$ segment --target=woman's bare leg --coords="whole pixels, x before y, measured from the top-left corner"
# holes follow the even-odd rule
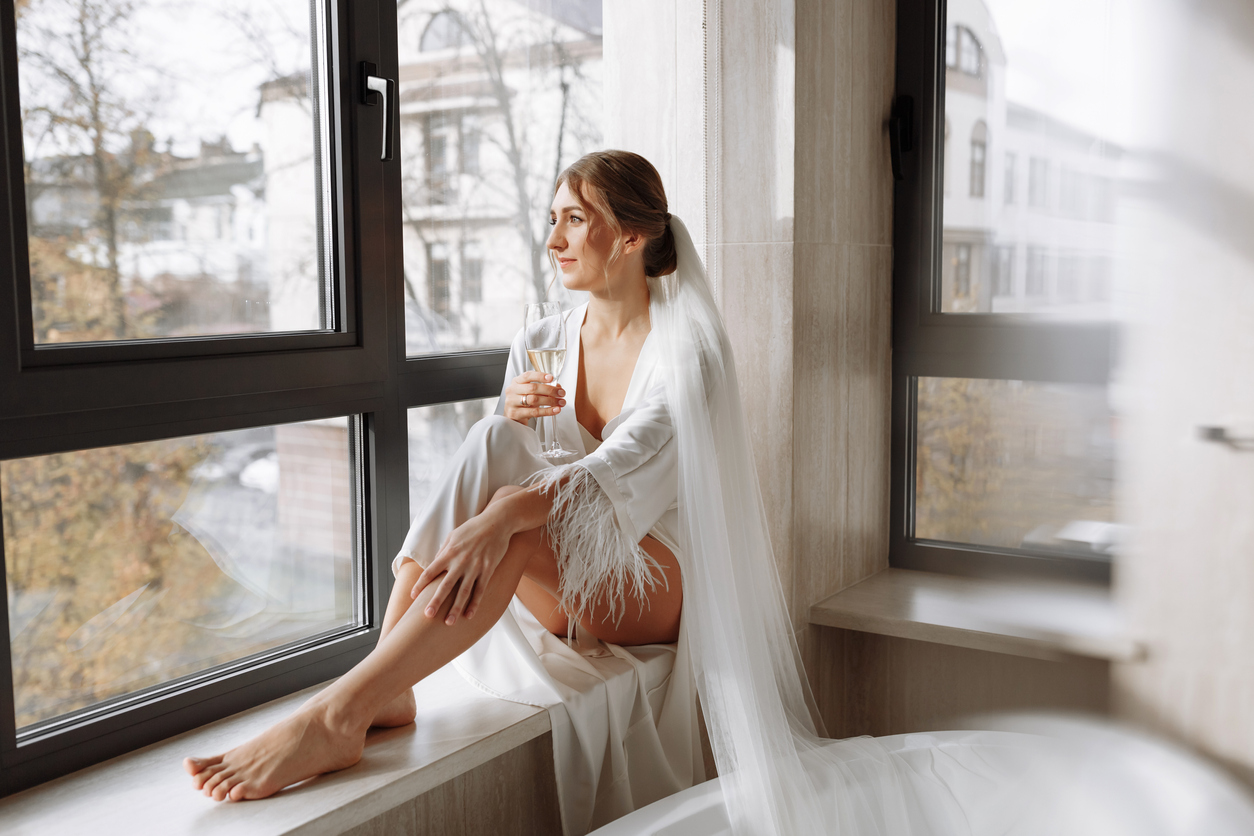
[[[348,767],[361,759],[366,731],[372,725],[402,725],[413,720],[412,686],[468,649],[501,617],[516,591],[533,612],[537,607],[554,621],[559,577],[555,558],[537,528],[514,536],[488,587],[474,619],[461,618],[450,627],[443,622],[455,596],[449,596],[435,619],[422,613],[437,587],[430,584],[416,599],[407,600],[421,568],[406,562],[398,575],[375,650],[339,680],[308,701],[294,715],[241,746],[210,759],[187,758],[184,764],[196,787],[217,800],[261,799],[308,777]],[[674,641],[677,637],[682,597],[678,565],[670,550],[650,537],[641,544],[663,567],[643,604],[631,596],[624,619],[616,625],[607,617],[610,610],[605,600],[597,601],[581,621],[581,627],[604,641],[627,645]]]
[[[502,616],[530,560],[539,551],[549,552],[541,543],[538,529],[516,534],[488,586],[475,619],[460,619],[450,627],[443,621],[454,600],[450,595],[436,618],[427,618],[422,611],[436,590],[431,584],[399,616],[371,654],[333,684],[307,702],[294,715],[241,746],[213,758],[187,758],[184,764],[196,787],[217,800],[261,799],[308,777],[350,766],[361,758],[367,729],[385,706],[392,704],[396,697],[473,645]]]
[[[383,641],[412,605],[411,591],[422,571],[422,566],[411,560],[403,562],[397,573],[385,613],[379,641]],[[391,701],[381,708],[372,721],[371,726],[388,728],[403,726],[413,722],[416,716],[416,704],[412,687],[403,690]]]

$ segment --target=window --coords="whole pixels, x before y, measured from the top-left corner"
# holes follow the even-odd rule
[[[1041,297],[1048,295],[1049,254],[1046,248],[1037,246],[1028,246],[1026,253],[1026,267],[1025,290],[1026,295]]]
[[[976,123],[972,133],[970,149],[970,174],[969,191],[971,198],[983,198],[985,194],[986,171],[987,135],[987,125],[981,121]]]
[[[16,791],[341,674],[374,647],[391,582],[389,563],[405,537],[413,462],[435,466],[458,431],[490,408],[504,373],[507,340],[520,325],[522,299],[537,292],[530,261],[543,250],[519,243],[519,201],[488,184],[515,184],[508,155],[525,149],[530,202],[558,164],[599,143],[599,3],[549,12],[527,12],[527,27],[474,18],[478,3],[442,17],[402,3],[390,46],[379,5],[232,1],[186,6],[82,0],[95,13],[87,30],[70,27],[60,0],[29,0],[0,22],[0,34],[20,47],[0,71],[6,122],[23,137],[0,148],[5,172],[25,172],[5,183],[2,237],[10,242],[0,292],[17,302],[0,321],[0,548],[8,594],[0,678],[0,787]],[[572,48],[564,135],[519,104],[514,125],[545,145],[506,147],[502,105],[563,90],[552,51],[524,49],[556,37]],[[362,61],[398,84],[397,161],[381,161],[382,101],[361,99]],[[508,41],[505,77],[478,66],[451,81],[449,57],[471,62],[473,38],[489,24]],[[535,242],[546,219],[529,208]],[[79,95],[85,78],[98,84],[92,96]],[[391,341],[403,315],[406,343]],[[580,87],[571,66],[588,70]]]
[[[982,76],[983,60],[983,52],[980,42],[972,31],[965,26],[958,25],[949,27],[947,35],[946,66],[978,79]]]
[[[1014,264],[1015,246],[998,246],[992,250],[992,294],[996,297],[1009,297],[1014,295]]]
[[[1030,158],[1029,175],[1028,204],[1034,208],[1048,208],[1049,200],[1050,162],[1046,159],[1034,157]]]
[[[449,257],[447,244],[436,242],[427,245],[429,286],[430,296],[430,308],[438,316],[447,318],[451,309],[450,303],[451,297]]]
[[[1086,194],[1087,178],[1080,172],[1064,166],[1061,173],[1060,181],[1059,208],[1062,213],[1074,218],[1083,218],[1086,213]]]
[[[464,115],[461,121],[459,164],[461,173],[468,175],[478,175],[480,171],[480,143],[481,137],[478,118],[472,114]]]
[[[422,34],[419,45],[419,51],[426,52],[460,48],[469,43],[469,38],[456,11],[446,10],[433,15]]]
[[[1078,302],[1081,297],[1081,290],[1082,274],[1084,263],[1082,256],[1074,253],[1065,253],[1058,258],[1057,294],[1060,302]]]
[[[1041,0],[989,0],[976,6],[933,0],[902,0],[898,8],[897,93],[923,104],[916,110],[914,164],[895,192],[892,519],[890,561],[893,566],[950,572],[1011,571],[1105,579],[1121,533],[1113,515],[1113,412],[1107,390],[1115,329],[1108,303],[1119,274],[1111,265],[1111,224],[1093,224],[1098,180],[1119,182],[1122,151],[1088,125],[1074,125],[1069,95],[1080,89],[1100,103],[1103,78],[1057,89],[1060,72],[1069,78],[1079,71],[1066,58],[1084,51],[1080,43],[1054,41],[1074,20],[1043,27],[1041,19],[1064,14]],[[996,206],[986,205],[990,135],[1004,151],[1001,190]],[[944,172],[961,171],[966,148],[947,141],[951,134],[970,137],[969,188],[948,188]],[[1026,203],[1036,210],[1058,208],[1062,218],[1010,210],[1021,198],[1018,161],[1026,160]],[[1106,216],[1118,219],[1118,188],[1103,188]],[[1055,167],[1062,172],[1057,188],[1051,183]]]
[[[458,147],[458,119],[456,114],[445,112],[436,112],[427,115],[425,122],[425,177],[428,200],[433,205],[445,205],[457,202],[458,169],[454,154]]]
[[[404,239],[406,350],[410,356],[429,356],[451,351],[506,347],[516,333],[523,304],[563,290],[550,287],[552,275],[544,247],[549,231],[545,210],[555,174],[586,152],[602,147],[601,2],[483,4],[472,0],[455,0],[433,16],[431,4],[399,4],[401,101],[413,103],[413,114],[401,116],[402,213],[408,224]],[[424,292],[429,242],[441,241],[456,255],[473,240],[478,252],[477,267],[461,262],[460,289],[446,293]]]
[[[483,277],[483,260],[481,247],[478,241],[468,241],[463,244],[462,251],[462,278],[461,299],[462,303],[474,303],[481,302],[483,297],[482,281]]]
[[[959,244],[954,247],[953,263],[955,295],[966,298],[971,292],[971,244]]]

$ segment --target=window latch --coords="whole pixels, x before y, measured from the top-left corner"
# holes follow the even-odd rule
[[[900,181],[905,179],[903,155],[913,151],[914,126],[913,122],[914,110],[913,96],[903,95],[894,100],[889,122],[890,147],[892,170],[894,179]]]
[[[1198,431],[1199,437],[1203,440],[1224,445],[1236,451],[1249,452],[1254,452],[1254,436],[1233,435],[1228,427],[1220,426],[1199,426]]]
[[[382,104],[382,144],[380,160],[390,162],[393,158],[393,127],[392,122],[395,118],[395,80],[377,76],[377,66],[369,62],[360,62],[361,86],[361,103],[370,107],[375,104],[374,94],[378,93]]]

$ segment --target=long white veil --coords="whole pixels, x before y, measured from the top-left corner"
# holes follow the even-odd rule
[[[670,277],[650,278],[652,326],[662,339],[667,373],[667,394],[679,447],[680,544],[688,562],[683,567],[685,617],[692,647],[693,667],[733,832],[747,836],[798,836],[839,833],[861,834],[975,833],[963,811],[944,801],[920,810],[920,793],[910,769],[873,738],[836,742],[821,737],[775,566],[729,340],[699,256],[684,223],[672,216],[670,223],[678,254],[678,269]],[[969,777],[993,787],[1006,764],[980,763]],[[964,775],[970,770],[957,750],[948,765]]]
[[[681,546],[690,561],[684,572],[686,614],[700,696],[730,815],[737,832],[757,834],[816,833],[821,820],[811,802],[817,795],[799,755],[818,741],[816,726],[772,553],[729,340],[699,256],[684,223],[672,215],[670,226],[676,241],[678,268],[672,275],[650,280],[655,321],[666,359],[668,398],[678,442]]]

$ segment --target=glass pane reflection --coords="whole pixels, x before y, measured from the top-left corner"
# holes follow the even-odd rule
[[[523,303],[541,298],[564,299],[565,293],[555,279],[544,248],[553,180],[563,167],[602,144],[601,67],[601,0],[540,0],[517,4],[486,4],[471,0],[438,4],[401,4],[398,8],[401,120],[401,147],[407,352],[417,355],[508,345],[521,326]]]
[[[943,230],[939,306],[946,313],[1028,313],[1072,320],[1108,320],[1112,312],[1119,180],[1128,156],[1115,139],[1117,128],[1111,102],[1112,53],[1108,2],[1050,4],[1020,0],[950,0],[947,5],[946,88],[944,134]]]
[[[1122,531],[1114,522],[1114,423],[1105,386],[956,378],[919,378],[917,412],[915,534],[917,538],[1013,549],[1020,548],[1094,558],[1107,558],[1116,548]]]
[[[360,623],[359,584],[355,563],[358,503],[353,493],[358,459],[351,446],[353,419],[341,418],[17,459],[0,463],[0,487],[16,720],[20,728],[295,641]]]
[[[419,407],[408,410],[410,516],[411,520],[422,508],[436,486],[437,482],[474,423],[493,412],[496,408],[497,397]]]
[[[322,4],[303,0],[228,0],[207,4],[118,0],[32,0],[16,4],[34,342],[38,344],[315,330],[335,327],[329,294],[329,208],[323,73],[325,44]]]

